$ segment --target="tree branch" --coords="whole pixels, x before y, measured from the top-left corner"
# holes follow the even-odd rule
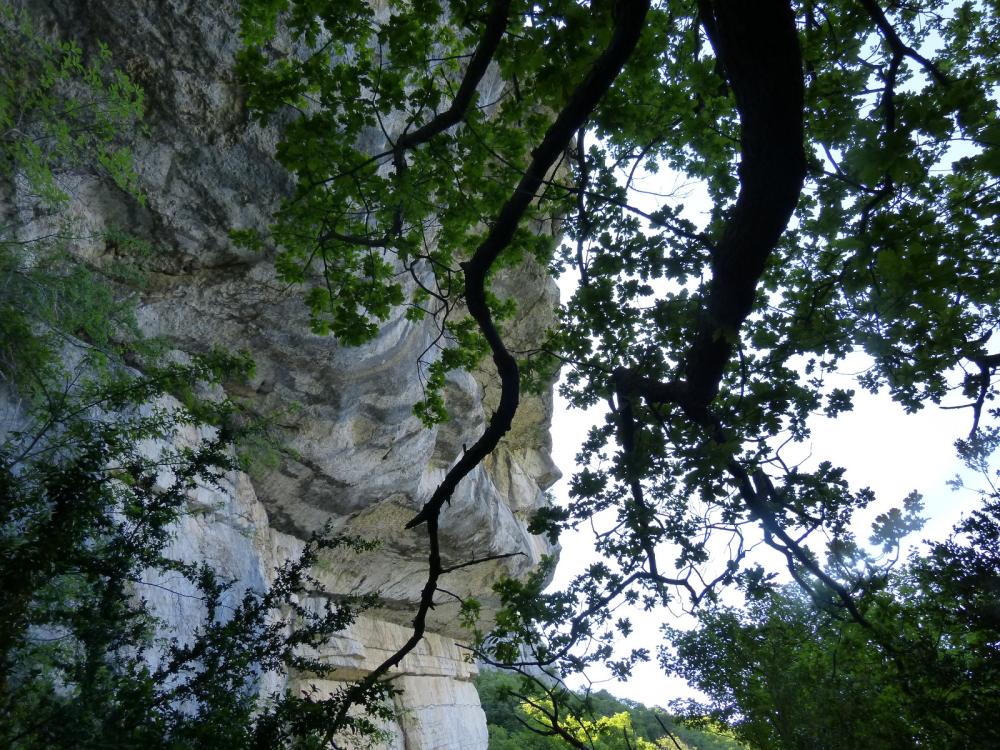
[[[921,55],[915,50],[904,43],[888,19],[876,0],[858,0],[874,22],[894,55],[907,57],[913,60],[923,67],[940,85],[947,86],[950,82],[949,78],[931,61]]]
[[[487,276],[495,261],[512,240],[515,230],[553,163],[565,150],[574,134],[588,119],[633,53],[643,27],[651,0],[618,0],[615,5],[615,26],[609,45],[596,60],[533,152],[531,163],[512,194],[501,209],[488,234],[469,261],[463,264],[466,280],[467,307],[489,343],[501,382],[500,402],[484,433],[456,462],[420,512],[405,527],[410,528],[426,523],[429,546],[427,577],[413,623],[413,632],[405,644],[352,687],[331,723],[330,740],[337,727],[341,726],[351,705],[401,661],[422,640],[438,581],[444,569],[441,561],[439,535],[439,516],[444,503],[450,500],[458,483],[485,459],[509,430],[519,402],[519,374],[516,361],[506,348],[497,330],[488,307],[485,288]]]

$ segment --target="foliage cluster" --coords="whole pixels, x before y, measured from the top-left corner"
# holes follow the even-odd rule
[[[797,588],[788,586],[766,592],[744,609],[718,606],[699,612],[699,628],[686,632],[671,630],[660,661],[711,697],[711,704],[687,706],[687,713],[726,722],[751,747],[787,749],[909,748],[914,747],[959,748],[991,747],[1000,742],[1000,733],[992,719],[1000,700],[1000,505],[995,494],[984,506],[959,523],[950,539],[933,544],[925,555],[914,552],[905,566],[893,573],[865,611],[869,622],[880,630],[898,634],[890,646],[876,638],[871,629],[820,610]]]
[[[297,597],[314,584],[306,574],[319,549],[348,541],[317,538],[299,560],[281,568],[268,591],[240,593],[207,566],[178,561],[167,554],[175,520],[186,511],[190,493],[201,487],[221,487],[227,473],[235,470],[231,403],[201,404],[197,414],[181,406],[147,406],[165,400],[174,386],[217,381],[221,373],[234,373],[233,359],[216,357],[193,364],[96,377],[75,373],[78,382],[53,395],[51,379],[44,404],[26,415],[21,427],[8,432],[0,447],[0,487],[4,499],[0,521],[0,585],[5,593],[0,609],[0,741],[9,748],[144,747],[236,747],[324,746],[329,711],[337,706],[336,696],[258,695],[261,674],[292,669],[323,674],[329,667],[301,657],[300,646],[314,646],[347,625],[366,602],[345,601],[317,613],[296,605]],[[192,641],[180,640],[163,628],[144,598],[150,579],[159,577],[193,593],[203,604],[202,620]],[[194,427],[204,436],[185,446],[179,436]],[[355,729],[366,734],[376,728],[364,716]]]
[[[667,748],[675,750],[737,750],[740,746],[731,738],[713,731],[695,729],[680,725],[664,711],[635,702],[616,698],[605,690],[583,694],[567,692],[559,701],[566,711],[575,711],[577,715],[566,718],[565,725],[575,728],[577,738],[599,750],[611,750],[615,748]],[[487,719],[490,735],[489,750],[559,750],[572,746],[553,731],[543,712],[551,711],[554,704],[541,686],[533,680],[526,680],[512,674],[484,670],[477,679],[477,687]]]
[[[37,393],[45,380],[57,380],[68,336],[86,343],[80,354],[92,366],[101,355],[122,356],[119,340],[136,337],[128,306],[122,304],[114,290],[68,254],[68,239],[73,235],[64,212],[70,199],[64,177],[74,168],[98,172],[140,200],[126,138],[137,130],[143,110],[143,92],[123,74],[110,66],[110,52],[103,46],[97,59],[87,63],[77,44],[51,42],[34,29],[28,18],[5,3],[0,6],[0,195],[3,208],[0,224],[0,360],[6,386]],[[121,237],[123,244],[135,244],[130,238]]]
[[[425,357],[427,396],[414,410],[429,426],[448,417],[441,396],[447,370],[475,368],[488,351],[483,333],[463,312],[465,282],[460,267],[486,235],[492,212],[511,194],[523,174],[518,165],[543,133],[549,119],[535,110],[535,101],[563,102],[566,91],[527,89],[516,99],[502,93],[500,77],[539,55],[546,31],[521,22],[521,41],[497,46],[496,69],[487,70],[488,57],[468,52],[482,18],[495,22],[509,13],[507,0],[480,8],[458,2],[446,10],[434,2],[392,6],[389,18],[378,16],[377,5],[365,1],[323,4],[245,0],[242,4],[244,48],[238,67],[248,88],[247,105],[263,122],[290,107],[298,114],[285,129],[277,159],[299,178],[295,194],[285,201],[266,239],[250,231],[236,231],[236,238],[259,246],[265,239],[280,247],[276,268],[283,279],[305,284],[315,332],[331,332],[345,343],[356,344],[372,338],[394,305],[406,304],[410,320],[433,319],[441,333]],[[519,263],[528,255],[547,263],[554,248],[553,236],[530,227],[546,216],[530,206],[525,226],[515,226],[496,267]],[[277,33],[278,22],[310,51],[301,59],[282,56],[267,44]],[[513,312],[512,302],[486,293],[498,321]],[[499,44],[499,38],[490,31],[482,46]]]
[[[0,130],[0,175],[6,184],[17,188],[29,211],[65,204],[70,199],[64,185],[60,185],[59,172],[66,173],[73,168],[101,171],[140,200],[131,155],[125,136],[136,133],[143,113],[143,91],[122,72],[112,67],[110,50],[102,45],[97,56],[87,62],[80,47],[72,42],[52,42],[36,31],[28,17],[5,3],[0,8]],[[14,227],[5,222],[5,233]]]

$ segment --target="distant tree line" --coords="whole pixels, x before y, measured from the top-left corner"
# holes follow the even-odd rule
[[[652,750],[659,747],[668,750],[739,750],[743,746],[718,725],[715,729],[685,727],[663,709],[649,707],[637,702],[616,697],[604,690],[587,693],[560,690],[557,702],[565,712],[560,724],[573,733],[570,742],[556,730],[546,714],[554,708],[552,686],[547,688],[533,679],[491,670],[483,670],[476,682],[489,730],[489,750],[563,750],[581,745],[599,750]]]

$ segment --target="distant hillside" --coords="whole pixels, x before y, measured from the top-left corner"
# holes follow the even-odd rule
[[[589,731],[594,750],[648,750],[662,748],[666,750],[743,750],[743,746],[728,736],[678,725],[670,715],[657,708],[649,708],[638,702],[620,699],[603,690],[586,696],[578,693],[571,698],[570,720],[562,719],[569,728],[584,733]],[[489,733],[489,750],[562,750],[572,745],[555,734],[545,734],[546,724],[524,699],[546,705],[544,693],[536,686],[527,686],[515,675],[485,670],[476,681],[482,705],[487,717]],[[564,709],[559,715],[567,717]]]

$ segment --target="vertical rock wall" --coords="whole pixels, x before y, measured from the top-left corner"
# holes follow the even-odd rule
[[[403,531],[403,524],[421,507],[464,444],[474,442],[483,428],[491,380],[462,373],[451,376],[447,394],[454,420],[430,431],[413,416],[412,407],[422,394],[417,360],[434,336],[433,322],[407,322],[401,310],[384,325],[376,341],[351,349],[310,333],[300,291],[275,280],[272,258],[239,250],[227,238],[231,227],[263,226],[290,182],[272,156],[278,133],[250,124],[232,66],[238,42],[234,3],[175,0],[28,0],[25,4],[48,31],[94,50],[99,40],[110,46],[113,61],[146,90],[148,132],[133,145],[146,206],[86,174],[71,175],[75,219],[88,230],[75,251],[99,263],[115,263],[116,248],[102,239],[105,229],[125,230],[155,247],[138,315],[146,333],[166,337],[179,352],[201,352],[215,346],[248,350],[256,362],[256,379],[239,394],[280,424],[287,449],[276,468],[231,476],[226,491],[192,493],[189,512],[179,524],[174,551],[188,560],[207,560],[244,587],[262,588],[276,565],[301,548],[301,540],[330,521],[336,530],[382,540],[381,548],[365,555],[345,554],[325,561],[320,576],[331,592],[380,592],[382,607],[330,643],[322,656],[338,667],[337,677],[346,681],[364,674],[403,641],[425,576],[425,531]],[[488,607],[491,584],[502,574],[524,575],[550,549],[545,540],[527,533],[526,519],[544,500],[543,490],[559,476],[548,454],[551,399],[527,399],[511,434],[490,460],[463,482],[440,522],[445,565],[494,554],[522,553],[504,561],[448,573],[442,586],[461,595],[474,594]],[[471,680],[475,670],[457,646],[456,603],[444,602],[434,610],[431,633],[401,667],[398,726],[392,727],[398,748],[486,748],[486,724]],[[522,302],[513,330],[524,341],[550,323],[556,300],[554,284],[539,268],[523,268],[508,283]],[[181,635],[194,620],[190,600],[153,587],[146,597]]]

